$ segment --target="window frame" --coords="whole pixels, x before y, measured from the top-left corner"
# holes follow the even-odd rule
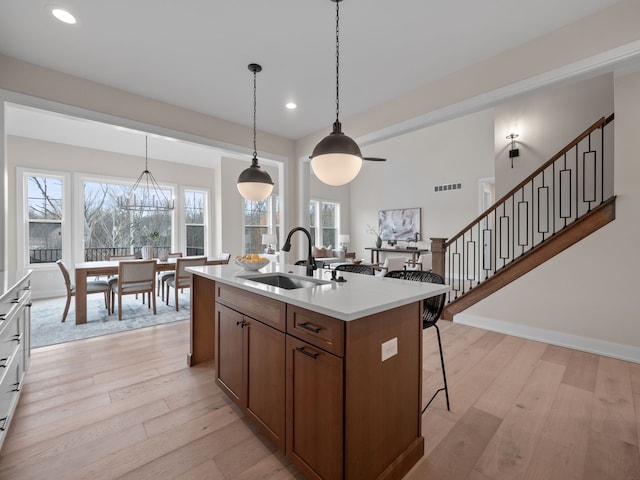
[[[16,208],[17,227],[16,232],[16,251],[17,255],[16,264],[17,269],[31,269],[35,270],[50,269],[52,265],[55,266],[55,262],[37,263],[29,263],[29,227],[31,222],[28,216],[28,178],[33,177],[46,177],[62,180],[62,218],[60,222],[62,239],[61,244],[61,259],[67,263],[72,256],[72,243],[73,229],[70,221],[72,196],[71,191],[71,174],[57,171],[33,168],[17,167],[16,172]]]
[[[315,221],[315,231],[313,237],[314,245],[327,247],[327,245],[323,245],[323,231],[325,228],[322,222],[322,206],[325,204],[332,204],[336,206],[335,223],[335,235],[334,242],[331,247],[335,249],[339,248],[338,241],[340,230],[341,202],[333,200],[309,199],[309,217],[311,222],[311,211],[310,213],[311,204],[315,205],[314,217]],[[310,230],[313,230],[310,223]]]
[[[189,192],[202,193],[204,197],[203,213],[204,221],[202,225],[204,229],[204,250],[205,254],[213,255],[211,248],[211,217],[210,213],[212,209],[211,204],[212,198],[210,189],[200,187],[182,186],[180,189],[180,201],[178,202],[180,206],[180,215],[173,220],[177,221],[179,220],[182,227],[179,237],[178,244],[183,245],[186,256],[187,244],[187,229],[188,225],[200,225],[187,223],[186,206],[186,196]]]
[[[262,225],[248,226],[245,221],[246,215],[245,216],[246,209],[245,208],[246,202],[253,202],[242,198],[242,237],[243,253],[264,253],[264,248],[262,248],[258,251],[254,252],[247,252],[245,251],[247,244],[247,228],[266,228],[266,234],[276,234],[278,239],[276,246],[279,249],[279,232],[280,226],[278,221],[282,212],[280,211],[282,207],[279,195],[273,195],[273,194],[264,200],[268,201],[267,212],[267,222],[263,227]],[[276,206],[278,210],[276,213]]]
[[[82,227],[75,229],[74,238],[74,243],[75,247],[73,252],[76,262],[80,262],[84,261],[85,244],[84,239],[84,183],[88,182],[121,185],[131,187],[135,185],[135,179],[87,173],[76,173],[74,176],[74,198],[79,199],[78,201],[82,202],[82,208],[76,208],[73,213],[75,224]],[[178,209],[180,208],[181,202],[177,200],[171,215],[171,244],[173,249],[177,238],[176,230]],[[170,190],[173,199],[177,199],[181,198],[177,195],[178,187],[176,184],[159,182],[161,188]]]

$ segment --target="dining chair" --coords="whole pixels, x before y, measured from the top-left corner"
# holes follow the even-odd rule
[[[111,255],[107,256],[107,260],[110,261],[131,260],[135,260],[137,258],[135,254],[124,254],[122,255]],[[113,275],[108,277],[107,281],[111,283],[115,283],[117,280],[117,275]]]
[[[108,255],[107,258],[108,261],[135,260],[138,258],[135,254],[121,254],[119,255]],[[107,278],[107,282],[111,285],[117,283],[117,275],[109,275]],[[142,300],[144,303],[145,299],[143,295]],[[136,299],[139,297],[136,295]]]
[[[373,275],[375,273],[373,265],[359,264],[342,264],[335,267],[335,271],[343,271],[362,274]]]
[[[176,311],[179,311],[178,293],[178,289],[191,288],[192,274],[184,270],[188,267],[197,266],[204,266],[207,260],[207,256],[197,256],[193,257],[187,257],[177,258],[176,262],[175,277],[167,279],[166,283],[167,287],[166,296],[166,305],[169,305],[169,297],[170,287],[174,287],[175,297],[175,307]]]
[[[423,409],[422,414],[428,408],[439,392],[444,391],[446,396],[447,411],[450,409],[448,390],[443,353],[440,333],[437,322],[441,315],[445,305],[446,297],[444,293],[423,300],[423,329],[435,327],[437,335],[442,371],[444,386],[436,391]],[[415,281],[439,284],[445,284],[444,279],[439,275],[431,271],[399,270],[387,272],[386,277]]]
[[[118,300],[118,319],[122,321],[122,296],[131,294],[148,293],[148,309],[153,301],[153,314],[156,315],[156,298],[155,294],[156,268],[156,259],[149,260],[120,260],[118,268],[118,277],[116,282],[111,284],[111,311],[114,311],[114,298],[117,294]]]
[[[415,263],[408,261],[409,265],[405,268],[408,270],[415,270],[428,271],[432,269],[432,256],[431,252],[426,254],[420,254],[418,258]]]
[[[170,271],[159,271],[157,275],[157,279],[156,294],[161,296],[161,300],[164,301],[165,299],[165,292],[166,280],[175,276],[175,270]],[[168,254],[168,258],[178,258],[183,257],[183,252],[173,252]]]
[[[63,276],[67,293],[66,302],[61,322],[65,322],[69,310],[71,299],[76,293],[75,285],[71,283],[69,271],[62,260],[57,260],[57,264]],[[107,314],[111,314],[110,307],[110,294],[111,290],[107,281],[95,280],[97,281],[87,281],[87,294],[98,293],[104,293],[105,307],[107,310]]]
[[[376,273],[376,275],[380,276],[384,276],[388,272],[394,271],[403,270],[405,266],[405,257],[387,257],[384,263]]]

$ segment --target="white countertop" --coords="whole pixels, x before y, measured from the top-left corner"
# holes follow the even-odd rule
[[[286,264],[278,264],[273,262],[256,272],[247,271],[234,264],[197,267],[187,267],[188,271],[219,282],[346,321],[352,320],[398,307],[449,291],[449,286],[345,272],[337,272],[348,281],[343,283],[330,281],[332,273],[327,269],[319,269],[314,272],[314,278],[328,281],[330,283],[312,287],[289,290],[259,283],[240,277],[257,273],[292,272],[295,276],[305,279],[305,267]]]

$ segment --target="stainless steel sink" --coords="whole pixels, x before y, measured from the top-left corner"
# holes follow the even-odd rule
[[[238,277],[252,281],[289,290],[303,288],[308,288],[331,283],[331,282],[310,277],[304,278],[296,276],[288,275],[281,273],[260,273],[262,274],[240,275]]]

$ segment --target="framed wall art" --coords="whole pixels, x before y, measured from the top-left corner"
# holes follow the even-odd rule
[[[380,236],[383,241],[403,240],[404,241],[417,241],[420,239],[421,217],[421,208],[408,208],[404,209],[381,210],[378,214],[378,225]]]

